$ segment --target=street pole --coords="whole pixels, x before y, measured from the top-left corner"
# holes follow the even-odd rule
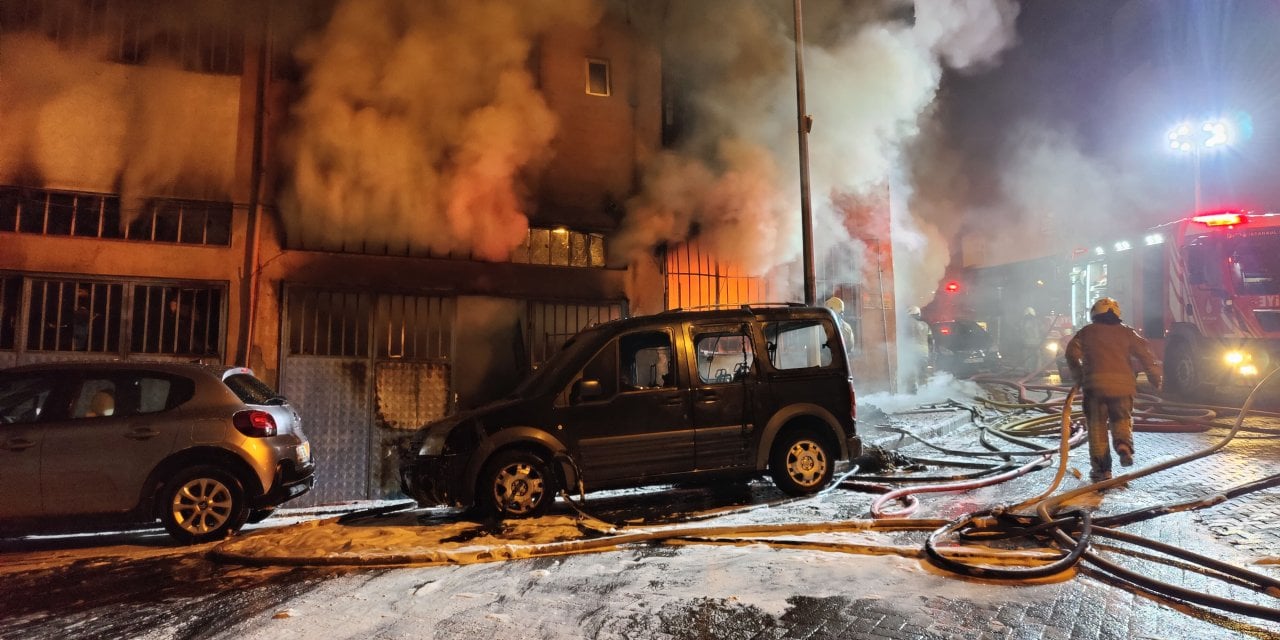
[[[812,222],[808,149],[808,136],[812,121],[807,112],[805,97],[805,85],[803,63],[803,28],[801,0],[794,0],[795,51],[798,122],[801,201],[804,283],[804,303],[811,306],[816,305],[816,292]]]

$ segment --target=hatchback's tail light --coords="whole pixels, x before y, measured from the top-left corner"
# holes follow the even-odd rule
[[[260,410],[243,410],[233,415],[233,423],[236,429],[245,435],[251,437],[266,437],[275,436],[277,432],[277,426],[271,414]]]

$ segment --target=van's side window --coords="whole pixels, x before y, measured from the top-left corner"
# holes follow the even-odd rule
[[[765,338],[768,344],[768,354],[770,362],[774,367],[780,370],[831,366],[833,359],[828,325],[817,319],[808,320],[766,323],[764,328]]]
[[[620,340],[620,388],[623,392],[676,386],[675,375],[671,365],[672,340],[667,332],[644,332],[623,336]]]
[[[696,335],[696,346],[697,368],[701,382],[710,384],[739,382],[749,377],[754,361],[754,355],[750,337],[739,333],[708,333]]]

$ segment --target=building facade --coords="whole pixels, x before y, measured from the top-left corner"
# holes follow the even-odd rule
[[[291,204],[290,175],[300,164],[295,123],[322,79],[298,73],[292,52],[307,50],[285,35],[325,20],[287,14],[278,3],[229,2],[226,14],[182,17],[176,4],[118,0],[91,3],[15,0],[0,8],[0,330],[0,366],[64,359],[172,359],[248,365],[298,406],[322,474],[307,503],[395,495],[397,458],[412,430],[430,419],[498,397],[583,326],[631,313],[656,311],[654,301],[668,301],[669,278],[637,279],[633,267],[610,266],[606,240],[618,227],[643,165],[663,145],[663,72],[659,50],[633,31],[626,12],[606,11],[594,21],[567,22],[530,34],[521,72],[558,122],[542,162],[525,167],[527,228],[502,256],[387,240],[414,220],[355,223],[381,226],[382,241],[299,232],[299,206]],[[864,289],[850,292],[850,318],[870,333],[884,296]],[[715,266],[677,266],[679,274],[716,276]],[[395,151],[389,148],[362,160],[375,169]],[[665,275],[672,259],[659,255],[651,269]],[[413,50],[407,37],[394,55]]]

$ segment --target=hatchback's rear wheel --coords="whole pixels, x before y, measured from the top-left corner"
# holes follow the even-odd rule
[[[546,512],[555,498],[559,484],[551,466],[543,457],[531,451],[519,450],[500,451],[489,461],[481,475],[478,488],[478,500],[482,509],[500,518],[517,518],[538,516]]]
[[[825,487],[833,478],[836,452],[826,440],[810,429],[787,431],[778,437],[771,452],[769,469],[775,484],[785,493],[796,496],[813,494]]]
[[[162,491],[160,516],[166,530],[174,539],[186,544],[195,544],[224,538],[239,530],[249,515],[242,485],[234,475],[216,466],[202,465],[182,470],[167,483]]]

